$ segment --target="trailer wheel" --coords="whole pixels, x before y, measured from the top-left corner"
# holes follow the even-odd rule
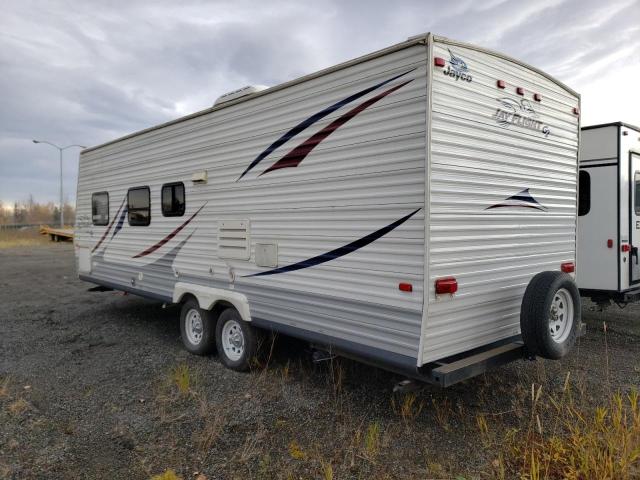
[[[201,309],[196,299],[191,297],[182,305],[180,321],[181,337],[186,349],[190,352],[199,355],[205,355],[211,353],[215,350],[215,318],[213,313],[207,310]]]
[[[219,316],[216,328],[216,345],[220,359],[225,366],[233,370],[240,371],[248,371],[257,354],[259,345],[258,333],[255,328],[241,318],[238,312],[232,308],[227,308]]]
[[[565,356],[572,348],[578,335],[581,315],[581,306],[579,292],[573,278],[565,273],[556,271],[548,271],[540,273],[533,277],[526,289],[521,308],[520,326],[523,340],[530,353],[549,359],[559,359]]]

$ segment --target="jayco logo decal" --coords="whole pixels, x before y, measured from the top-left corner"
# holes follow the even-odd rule
[[[547,138],[550,133],[550,128],[538,119],[538,115],[535,111],[530,101],[525,99],[517,100],[509,98],[500,98],[496,100],[500,103],[500,105],[493,116],[500,127],[508,128],[513,125],[540,132]]]
[[[444,75],[449,76],[455,78],[456,81],[461,80],[469,82],[472,82],[472,76],[468,72],[468,67],[465,61],[461,58],[453,54],[449,48],[450,60],[446,70],[443,71]]]

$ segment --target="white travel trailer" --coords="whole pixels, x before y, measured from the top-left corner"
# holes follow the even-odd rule
[[[611,300],[622,304],[640,299],[640,267],[638,253],[640,242],[640,128],[620,122],[583,127],[580,154],[578,230],[578,251],[579,265],[577,280],[582,295],[601,305],[608,305]]]
[[[182,340],[189,351],[203,355],[216,348],[223,364],[245,370],[256,351],[257,333],[266,329],[305,339],[332,352],[446,386],[492,366],[525,356],[563,357],[571,347],[580,329],[580,296],[572,277],[575,263],[579,122],[579,95],[545,73],[506,56],[470,45],[426,34],[385,49],[266,90],[248,88],[233,92],[202,111],[81,152],[77,199],[76,253],[80,279],[102,286],[181,305]]]

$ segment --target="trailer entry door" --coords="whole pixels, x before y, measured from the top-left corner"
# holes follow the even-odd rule
[[[630,228],[631,253],[630,258],[630,284],[640,283],[640,256],[639,252],[640,242],[640,155],[632,153],[630,156],[630,164],[631,172],[630,179],[631,183],[630,190],[632,198],[630,216],[631,221]]]

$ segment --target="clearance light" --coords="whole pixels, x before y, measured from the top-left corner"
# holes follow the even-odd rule
[[[631,248],[629,244],[622,244],[621,247],[621,251],[624,252],[629,252]]]
[[[497,87],[501,89],[504,89],[506,86],[506,84],[504,80],[497,80]]]
[[[535,101],[540,102],[542,98],[540,94],[539,93],[535,93],[533,97]]]
[[[437,279],[435,282],[435,294],[452,294],[456,293],[458,289],[458,285],[457,280],[453,277],[444,277],[446,278]]]
[[[573,113],[576,115],[579,115],[580,111],[578,107],[574,107],[573,109]]]
[[[567,262],[561,264],[561,271],[565,273],[573,273],[575,270],[575,266],[573,262]]]
[[[440,67],[444,67],[446,63],[445,59],[440,57],[436,57],[435,56],[434,61],[435,66]]]
[[[408,283],[399,283],[399,290],[405,292],[412,292],[412,284]]]
[[[613,239],[608,239],[607,242],[607,247],[609,248],[613,248]]]
[[[516,89],[516,93],[519,95],[524,96],[524,88],[520,87],[517,87]]]

